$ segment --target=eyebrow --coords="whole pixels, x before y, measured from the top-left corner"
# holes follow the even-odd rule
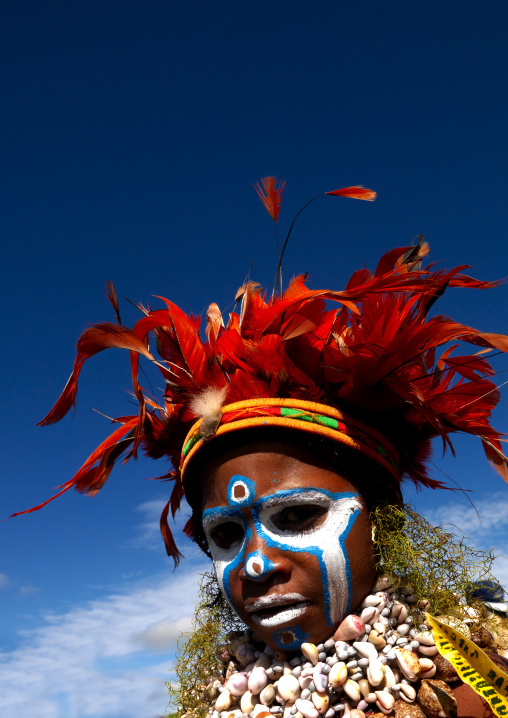
[[[277,506],[297,503],[307,503],[316,502],[323,503],[331,498],[325,491],[321,491],[314,489],[298,489],[278,492],[274,495],[262,498],[256,503],[256,508],[276,507]]]
[[[243,514],[236,507],[222,506],[206,509],[202,515],[202,524],[204,528],[221,519],[226,519],[237,518],[243,521]]]

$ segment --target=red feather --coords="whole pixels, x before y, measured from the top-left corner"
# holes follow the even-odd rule
[[[170,503],[169,500],[162,512],[160,519],[160,529],[164,542],[167,554],[169,556],[174,559],[174,567],[176,568],[179,564],[181,559],[184,557],[178,549],[175,542],[170,528],[168,522],[168,516]]]
[[[134,439],[125,437],[133,430],[137,422],[137,417],[130,417],[122,426],[118,428],[104,441],[95,449],[72,479],[58,487],[61,491],[42,503],[34,507],[11,515],[11,517],[33,512],[40,509],[73,487],[81,493],[95,496],[107,479],[117,458]],[[99,461],[98,467],[93,466]],[[122,450],[117,453],[119,446]]]
[[[375,272],[375,276],[378,277],[392,271],[397,264],[397,262],[412,248],[407,246],[392,249],[383,255],[379,261]]]
[[[142,354],[148,358],[154,359],[145,345],[130,328],[107,323],[96,325],[86,330],[80,337],[76,345],[77,354],[72,373],[59,399],[44,419],[39,422],[38,426],[45,426],[61,420],[75,403],[79,375],[85,361],[99,352],[109,348],[123,348]]]
[[[115,312],[118,324],[121,325],[121,319],[119,307],[119,303],[118,294],[115,287],[114,283],[108,281],[106,282],[107,288],[106,295],[112,306]]]
[[[508,460],[501,450],[499,442],[496,442],[498,446],[486,439],[482,439],[482,442],[486,456],[493,467],[502,477],[507,484],[508,482]]]

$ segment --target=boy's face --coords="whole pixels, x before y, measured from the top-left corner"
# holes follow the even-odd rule
[[[356,608],[371,588],[375,577],[370,520],[364,502],[353,485],[307,450],[285,442],[259,442],[228,453],[210,462],[204,478],[203,524],[221,588],[235,611],[260,639],[275,648],[296,650],[304,640],[318,643],[330,637],[346,615]]]

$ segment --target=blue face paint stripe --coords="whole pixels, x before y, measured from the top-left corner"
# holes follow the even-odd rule
[[[246,525],[244,516],[239,508],[227,506],[220,506],[207,509],[203,512],[202,519],[204,527],[216,520],[232,518],[239,518],[243,524],[245,533],[242,543],[235,556],[228,564],[224,571],[222,578],[222,587],[227,597],[230,604],[241,619],[241,617],[233,603],[231,595],[230,582],[230,574],[242,561],[246,545],[252,533],[249,527]]]
[[[241,617],[232,599],[230,580],[231,575],[243,561],[247,543],[251,540],[252,534],[250,529],[246,524],[245,519],[240,507],[249,507],[255,499],[256,493],[256,487],[255,482],[248,478],[241,475],[233,475],[230,480],[227,489],[227,495],[229,506],[217,507],[211,508],[204,511],[202,519],[204,527],[213,521],[219,519],[225,519],[235,517],[241,519],[245,532],[242,544],[235,556],[225,567],[222,576],[222,587],[230,604],[241,619]],[[240,500],[236,499],[233,495],[233,487],[238,482],[242,482],[245,486],[246,490],[246,494],[244,498]]]
[[[276,644],[284,650],[299,649],[302,643],[309,641],[311,635],[307,633],[298,625],[296,625],[289,628],[280,628],[274,631],[273,635],[273,639]],[[282,640],[283,636],[288,634],[293,635],[294,639],[292,642],[285,642]]]
[[[244,562],[245,548],[252,538],[252,530],[247,525],[244,538],[242,545],[234,559],[230,562],[224,570],[223,577],[223,586],[230,604],[240,618],[242,618],[232,599],[230,583],[230,577],[232,572],[234,572],[239,565]]]
[[[332,622],[330,610],[330,598],[328,582],[328,572],[322,555],[324,550],[318,546],[313,546],[302,548],[295,547],[292,545],[275,541],[265,533],[257,516],[254,520],[256,528],[256,532],[263,540],[267,547],[274,548],[293,553],[306,553],[312,555],[317,559],[322,579],[324,599],[325,618],[328,626],[332,627]]]
[[[241,548],[239,552],[236,556],[227,566],[224,570],[223,577],[223,586],[230,604],[234,609],[238,616],[241,617],[232,599],[231,593],[230,582],[230,575],[238,566],[243,560],[245,550],[246,542],[245,537]]]

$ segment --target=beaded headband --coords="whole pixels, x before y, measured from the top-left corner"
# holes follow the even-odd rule
[[[213,436],[218,436],[248,428],[264,426],[277,426],[320,435],[361,452],[384,468],[400,483],[399,457],[395,449],[379,432],[333,407],[318,403],[293,399],[271,398],[262,398],[237,402],[223,407],[220,425]],[[183,484],[186,470],[191,460],[209,439],[201,435],[201,427],[204,419],[199,419],[191,428],[184,441],[180,464],[180,477]]]

